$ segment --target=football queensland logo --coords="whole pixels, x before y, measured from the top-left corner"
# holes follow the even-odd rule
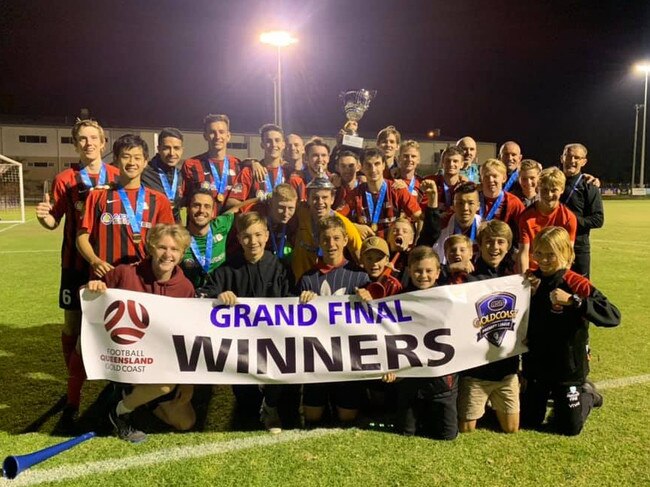
[[[130,345],[135,343],[143,337],[150,321],[148,312],[144,306],[132,300],[127,300],[126,303],[123,301],[115,301],[108,306],[104,314],[104,324],[106,331],[110,333],[112,341],[121,345]],[[124,319],[126,311],[129,319]]]
[[[496,346],[500,346],[507,331],[513,331],[515,325],[514,320],[519,312],[515,309],[516,303],[516,296],[510,293],[502,292],[495,293],[482,297],[475,305],[478,318],[474,320],[474,327],[479,329],[477,336],[477,342],[484,338],[490,343]]]

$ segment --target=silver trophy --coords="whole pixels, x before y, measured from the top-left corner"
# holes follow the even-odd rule
[[[375,98],[377,91],[373,90],[361,89],[354,91],[341,92],[339,96],[343,101],[345,114],[348,121],[357,122],[362,118],[369,106],[371,101]],[[352,147],[361,149],[363,146],[363,138],[358,136],[355,130],[353,133],[344,135],[342,142],[344,146]]]

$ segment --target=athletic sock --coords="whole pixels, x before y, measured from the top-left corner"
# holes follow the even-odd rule
[[[69,367],[69,374],[67,392],[67,404],[79,408],[81,394],[81,390],[86,378],[86,374],[81,355],[75,350],[73,350],[70,355],[70,359],[68,363]]]
[[[63,355],[65,364],[67,369],[69,370],[69,363],[72,352],[75,348],[79,337],[78,335],[69,335],[62,332],[61,335],[61,342]]]
[[[123,400],[120,400],[116,407],[116,412],[118,416],[119,416],[130,413],[134,410],[128,408],[124,405]]]

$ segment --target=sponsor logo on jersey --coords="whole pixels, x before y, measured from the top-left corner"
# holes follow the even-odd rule
[[[113,223],[113,216],[109,213],[104,212],[100,217],[100,220],[102,224],[107,225],[109,225]]]

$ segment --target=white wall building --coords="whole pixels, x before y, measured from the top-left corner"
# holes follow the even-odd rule
[[[78,160],[73,144],[69,126],[7,125],[0,126],[0,153],[23,163],[26,197],[40,195],[43,181],[53,179],[54,175]],[[264,155],[260,145],[261,140],[259,134],[232,133],[228,153],[241,159],[250,158],[259,159]],[[420,139],[421,161],[419,174],[429,174],[438,169],[440,153],[449,146],[455,144],[455,140],[440,140]],[[155,152],[157,135],[157,130],[140,128],[104,128],[107,139],[106,154],[109,154],[114,140],[127,133],[138,134],[147,141],[152,158]],[[184,155],[188,158],[206,151],[206,144],[201,131],[184,131]],[[495,143],[485,142],[477,142],[478,161],[496,156],[497,147]],[[330,146],[335,146],[335,139],[331,137],[323,137]],[[371,145],[375,141],[366,137],[366,144]],[[110,162],[111,156],[106,159]]]

